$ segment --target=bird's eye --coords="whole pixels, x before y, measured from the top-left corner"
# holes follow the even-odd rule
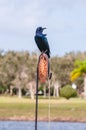
[[[40,27],[37,29],[40,31],[43,29]]]

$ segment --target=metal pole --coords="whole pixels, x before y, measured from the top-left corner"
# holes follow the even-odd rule
[[[36,102],[35,115],[35,130],[37,130],[37,123],[38,111],[38,65],[37,67],[37,71],[36,84]]]
[[[48,79],[49,91],[49,130],[50,130],[50,95],[51,97],[50,90],[50,80]]]

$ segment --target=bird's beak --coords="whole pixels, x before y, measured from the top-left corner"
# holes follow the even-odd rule
[[[43,30],[47,28],[45,27],[41,29],[43,29]]]

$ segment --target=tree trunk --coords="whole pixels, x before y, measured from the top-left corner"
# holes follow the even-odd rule
[[[44,84],[44,98],[46,98],[46,86]]]
[[[34,95],[33,86],[31,82],[30,85],[30,93],[31,99],[34,99]]]
[[[10,85],[10,94],[12,97],[13,93],[13,87],[14,86]]]
[[[21,98],[22,96],[21,86],[20,88],[19,86],[18,91],[18,97]]]
[[[84,77],[84,98],[86,98],[86,74]]]
[[[59,97],[59,84],[60,83],[56,82],[54,84],[54,95],[52,96],[56,97],[55,96]]]

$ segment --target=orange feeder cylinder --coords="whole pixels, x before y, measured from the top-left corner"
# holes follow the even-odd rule
[[[43,83],[45,83],[48,78],[49,72],[49,63],[48,56],[44,53],[42,53],[39,58],[38,67],[38,76],[39,80]]]

